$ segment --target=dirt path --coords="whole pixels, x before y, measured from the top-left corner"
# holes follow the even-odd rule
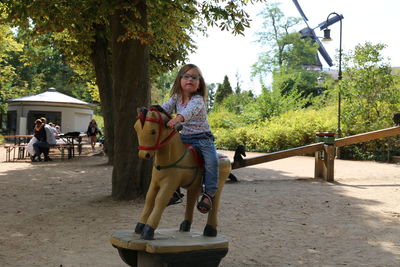
[[[220,218],[219,233],[225,235],[230,242],[229,252],[220,265],[224,267],[245,266],[398,266],[400,259],[400,165],[369,162],[360,162],[337,160],[335,174],[336,182],[332,184],[313,180],[314,159],[310,157],[293,157],[290,158],[235,170],[234,174],[242,181],[236,184],[228,183],[224,188]],[[71,160],[32,164],[28,162],[4,163],[4,151],[0,150],[0,266],[125,266],[108,240],[115,229],[128,229],[134,226],[143,205],[142,201],[116,202],[110,198],[112,169],[101,156],[82,157]],[[162,218],[160,228],[178,227],[183,215],[183,204],[167,208]],[[202,231],[206,217],[196,212],[193,228]],[[224,152],[232,157],[232,152]]]

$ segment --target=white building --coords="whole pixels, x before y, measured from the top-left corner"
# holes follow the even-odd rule
[[[38,118],[43,117],[47,118],[48,121],[60,126],[63,133],[72,132],[86,132],[89,123],[93,115],[92,105],[88,103],[64,94],[57,92],[55,88],[49,88],[48,91],[35,95],[27,96],[8,100],[7,124],[7,128],[10,134],[25,135],[33,133],[34,121]]]

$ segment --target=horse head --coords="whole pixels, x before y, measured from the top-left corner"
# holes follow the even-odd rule
[[[162,110],[158,107],[152,107],[148,109],[143,107],[138,110],[138,119],[135,124],[134,127],[137,133],[139,146],[139,157],[143,159],[151,159],[154,155],[156,151],[168,143],[168,142],[177,132],[176,130],[167,128],[166,123],[172,118],[169,114]]]

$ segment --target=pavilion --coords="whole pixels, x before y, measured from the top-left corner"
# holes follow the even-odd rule
[[[49,88],[48,91],[35,95],[26,96],[7,100],[8,105],[7,120],[7,127],[9,134],[26,135],[31,134],[34,126],[34,121],[38,118],[43,117],[47,118],[48,121],[60,126],[63,133],[72,132],[86,132],[89,122],[93,116],[93,105],[86,102],[61,93],[54,88]]]

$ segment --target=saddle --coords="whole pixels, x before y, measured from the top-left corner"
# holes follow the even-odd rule
[[[200,151],[200,150],[188,144],[184,144],[185,146],[190,152],[194,160],[195,166],[199,168],[204,168],[204,160]]]
[[[190,145],[186,144],[184,144],[186,147],[191,153],[195,163],[195,166],[199,168],[204,168],[204,160],[203,158],[200,150]],[[217,152],[218,159],[225,158],[227,158],[228,157],[222,154],[218,153]]]

